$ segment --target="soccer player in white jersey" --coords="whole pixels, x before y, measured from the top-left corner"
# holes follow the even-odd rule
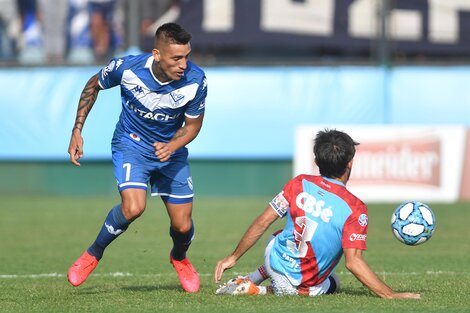
[[[299,175],[288,182],[283,189],[254,221],[243,236],[235,250],[228,256],[218,262],[215,269],[215,281],[220,282],[224,271],[234,266],[239,258],[252,247],[278,217],[286,219],[285,227],[273,236],[266,247],[264,263],[259,269],[246,276],[233,279],[219,288],[216,294],[265,294],[271,291],[278,295],[303,295],[314,296],[338,292],[340,279],[334,274],[334,269],[344,253],[346,268],[363,284],[378,296],[385,298],[420,298],[420,294],[404,292],[396,292],[379,279],[362,256],[362,251],[366,249],[366,240],[368,224],[368,213],[366,205],[347,190],[346,185],[350,175],[357,143],[346,133],[328,129],[317,133],[315,140],[314,151],[315,161],[319,168],[321,175]],[[268,278],[272,279],[270,286],[260,286],[260,282]]]
[[[188,292],[197,292],[200,286],[198,274],[185,255],[194,236],[194,225],[192,219],[193,187],[188,160],[188,152],[185,146],[197,136],[202,126],[207,92],[207,84],[204,72],[189,60],[191,35],[179,25],[175,23],[162,24],[157,30],[155,37],[155,47],[151,53],[112,59],[109,64],[89,79],[80,97],[75,121],[68,151],[72,163],[80,167],[79,159],[83,156],[83,139],[81,134],[84,123],[101,90],[119,86],[121,91],[122,109],[112,140],[112,157],[115,175],[122,201],[110,210],[96,239],[69,269],[68,280],[74,286],[79,286],[84,282],[97,265],[106,247],[116,238],[127,229],[130,224],[145,211],[148,185],[152,196],[160,196],[166,207],[170,220],[170,228],[169,233],[173,241],[173,247],[169,254],[170,261],[176,270],[183,289]]]

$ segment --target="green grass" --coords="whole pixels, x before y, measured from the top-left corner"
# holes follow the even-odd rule
[[[368,248],[365,258],[384,281],[397,290],[422,293],[422,300],[383,300],[373,295],[339,264],[337,270],[342,282],[342,291],[338,295],[315,297],[277,297],[272,295],[261,297],[216,296],[214,292],[217,286],[213,281],[213,269],[217,260],[230,253],[253,218],[258,215],[270,199],[266,198],[212,198],[196,199],[194,214],[196,237],[188,255],[201,275],[201,291],[197,294],[186,294],[181,290],[175,273],[168,260],[171,241],[168,235],[168,217],[159,199],[150,199],[147,210],[142,217],[133,223],[127,232],[108,248],[99,266],[82,286],[73,289],[66,280],[67,269],[95,238],[107,212],[120,199],[92,197],[43,197],[0,195],[0,312],[296,312],[470,312],[470,245],[468,225],[470,218],[470,207],[468,203],[431,205],[437,217],[437,230],[429,242],[417,247],[408,247],[398,242],[391,233],[389,222],[395,204],[370,205]],[[225,274],[224,279],[253,270],[261,261],[267,235],[240,260],[236,267]],[[280,228],[283,222],[278,221],[272,230]]]

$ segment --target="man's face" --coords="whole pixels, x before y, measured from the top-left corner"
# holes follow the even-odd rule
[[[191,51],[190,43],[183,45],[172,43],[167,43],[165,42],[158,45],[157,48],[152,51],[154,58],[159,64],[162,71],[167,76],[169,80],[180,80],[187,66],[187,62]]]

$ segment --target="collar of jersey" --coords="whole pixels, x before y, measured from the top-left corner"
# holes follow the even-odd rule
[[[154,74],[152,70],[152,64],[154,59],[153,56],[150,56],[147,60],[145,66],[149,71],[156,82],[157,82],[161,85],[165,85],[169,84],[174,81],[172,80],[171,80],[167,82],[160,82]]]
[[[346,185],[341,182],[335,179],[324,177],[326,176],[322,176],[323,179],[329,181],[329,182],[337,184],[341,186],[346,187],[344,186]]]

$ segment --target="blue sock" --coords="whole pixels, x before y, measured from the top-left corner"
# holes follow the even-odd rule
[[[130,224],[126,219],[123,214],[121,208],[121,203],[112,208],[108,214],[102,227],[94,243],[87,249],[88,253],[94,256],[99,260],[102,258],[105,248],[115,239],[122,233],[127,229]]]
[[[183,260],[186,256],[186,251],[188,250],[191,243],[194,237],[194,224],[193,221],[191,227],[188,232],[184,233],[178,232],[171,227],[169,233],[172,238],[173,242],[173,247],[171,251],[171,254],[173,258],[179,261]]]

